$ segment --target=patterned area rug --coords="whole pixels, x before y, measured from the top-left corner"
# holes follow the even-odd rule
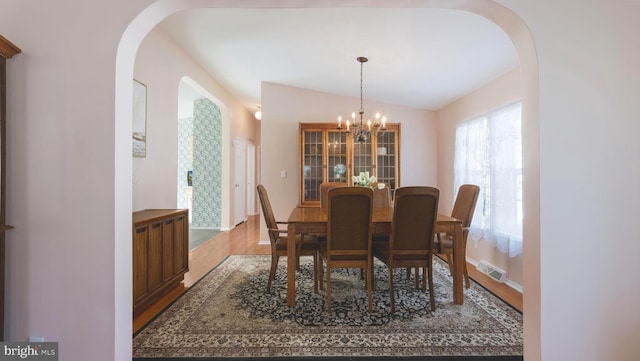
[[[470,356],[474,359],[522,359],[523,345],[522,315],[474,282],[465,292],[464,306],[452,303],[452,282],[447,265],[438,259],[434,264],[436,311],[430,311],[428,292],[415,289],[413,278],[407,281],[404,269],[393,272],[396,292],[396,313],[390,314],[387,267],[375,261],[374,312],[369,314],[365,284],[358,270],[332,270],[332,313],[326,312],[326,293],[313,294],[312,261],[307,257],[301,258],[301,269],[297,274],[297,298],[296,307],[288,308],[286,301],[286,258],[281,261],[270,293],[265,292],[271,256],[230,256],[136,335],[133,341],[134,360],[259,358],[264,359],[284,358],[297,359],[319,357],[324,359],[413,359],[418,360],[457,359],[461,356]]]

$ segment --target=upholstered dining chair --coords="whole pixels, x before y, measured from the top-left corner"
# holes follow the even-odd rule
[[[464,184],[459,187],[458,191],[451,215],[451,217],[456,218],[462,221],[463,233],[463,246],[465,250],[469,231],[479,194],[480,186],[469,184]],[[453,250],[453,236],[450,234],[442,234],[438,233],[436,242],[434,245],[435,253],[446,255],[451,272],[453,275],[453,264],[452,260]],[[470,282],[467,269],[466,260],[463,265],[465,284],[466,288],[470,288]]]
[[[328,206],[328,193],[329,189],[336,187],[342,187],[347,186],[347,184],[343,182],[324,182],[320,184],[320,204],[321,208],[327,208]]]
[[[374,208],[387,208],[391,206],[391,195],[390,188],[386,184],[384,188],[379,188],[375,185],[373,189],[374,193],[373,204]],[[389,234],[382,234],[374,233],[372,236],[372,240],[374,243],[381,242],[387,242],[389,238]]]
[[[374,204],[374,208],[387,208],[391,206],[391,195],[390,188],[385,184],[384,188],[374,187],[374,196],[373,200]]]
[[[324,182],[320,184],[320,204],[321,208],[328,208],[328,191],[333,188],[338,187],[343,187],[347,186],[347,183],[341,182]],[[326,238],[327,238],[326,234],[315,234],[319,242],[326,242]],[[320,290],[324,289],[321,281],[320,286]]]
[[[279,259],[278,257],[287,256],[287,231],[279,229],[278,224],[286,224],[286,222],[277,222],[271,207],[270,201],[266,189],[261,183],[257,189],[265,221],[270,240],[271,250],[271,265],[267,285],[267,292],[269,292],[275,275]],[[314,292],[318,293],[317,265],[318,263],[318,244],[315,237],[308,235],[296,235],[296,253],[297,257],[302,256],[313,256]],[[296,263],[299,264],[299,258]]]
[[[433,282],[432,253],[437,216],[439,190],[433,187],[419,186],[398,188],[395,193],[393,216],[389,242],[373,244],[373,255],[386,264],[388,268],[391,312],[395,311],[394,289],[393,282],[393,269],[398,268],[423,268],[422,289],[424,292],[427,274],[430,297],[430,310],[435,311],[435,302]],[[418,272],[416,272],[416,288],[418,285]]]
[[[331,312],[331,270],[335,268],[358,268],[366,270],[366,284],[369,306],[369,312],[372,312],[372,295],[373,281],[371,244],[373,207],[373,191],[366,187],[336,187],[329,190],[328,195],[328,208],[327,241],[319,243],[320,263],[318,269],[318,277],[322,283],[323,259],[326,264],[326,285],[327,311]]]

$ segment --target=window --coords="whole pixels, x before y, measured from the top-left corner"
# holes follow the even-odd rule
[[[476,243],[483,239],[495,245],[500,251],[513,257],[522,253],[522,225],[523,221],[522,188],[522,148],[521,125],[521,101],[472,119],[459,125],[456,130],[454,165],[454,189],[458,189],[460,185],[469,183],[480,186],[480,192],[473,219],[469,236]]]

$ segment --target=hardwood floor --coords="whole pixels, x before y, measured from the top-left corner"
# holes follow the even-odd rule
[[[135,333],[160,313],[201,278],[229,255],[236,254],[270,254],[270,245],[258,245],[259,235],[260,215],[249,216],[247,221],[241,224],[232,230],[220,234],[189,252],[189,272],[185,274],[185,280],[164,297],[143,312],[133,320],[133,333]],[[522,312],[522,294],[508,286],[497,282],[485,275],[478,272],[473,265],[467,264],[470,277],[501,298],[518,310]]]

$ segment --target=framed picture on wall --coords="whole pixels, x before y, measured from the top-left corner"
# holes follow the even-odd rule
[[[146,128],[147,106],[147,89],[145,85],[134,79],[133,82],[133,147],[133,156],[142,158],[146,157]]]

